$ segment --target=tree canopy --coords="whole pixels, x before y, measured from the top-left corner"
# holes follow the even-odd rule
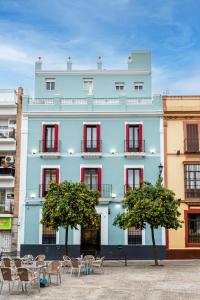
[[[180,204],[180,200],[176,200],[174,192],[164,187],[160,178],[155,185],[153,185],[147,182],[144,182],[139,189],[130,189],[128,190],[122,203],[122,207],[126,210],[122,213],[117,215],[114,221],[114,225],[124,229],[131,227],[135,227],[137,229],[145,229],[147,223],[150,225],[152,234],[152,242],[155,247],[154,229],[159,227],[163,227],[167,229],[178,229],[181,225],[182,221],[179,220],[180,212],[177,210]],[[154,248],[154,254],[156,255]],[[157,259],[155,257],[155,262]]]

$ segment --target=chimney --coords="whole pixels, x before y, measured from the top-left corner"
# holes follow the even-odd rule
[[[38,71],[38,70],[42,70],[42,58],[40,57],[38,57],[38,59],[35,63],[35,70]]]
[[[67,70],[70,71],[72,70],[72,60],[70,56],[69,56],[67,60]]]
[[[98,70],[102,70],[102,59],[100,55],[97,60],[97,68]]]

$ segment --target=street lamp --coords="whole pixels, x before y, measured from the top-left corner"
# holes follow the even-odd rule
[[[163,168],[163,166],[161,162],[159,166],[158,165],[159,171],[159,177],[160,179],[162,174]]]

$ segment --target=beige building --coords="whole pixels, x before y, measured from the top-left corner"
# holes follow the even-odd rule
[[[5,89],[0,89],[0,252],[7,252],[16,251],[17,247],[18,218],[18,206],[19,174],[19,159],[21,128],[21,108],[22,88],[19,88],[17,93],[15,90]]]
[[[165,163],[165,185],[167,187],[175,192],[177,198],[181,199],[181,207],[180,205],[181,218],[184,222],[182,228],[177,230],[167,230],[167,254],[168,258],[200,258],[200,96],[163,96],[164,116],[164,139],[165,153],[164,157]]]

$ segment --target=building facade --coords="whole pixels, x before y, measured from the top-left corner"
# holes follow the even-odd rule
[[[60,182],[66,179],[76,182],[82,181],[91,189],[99,190],[101,196],[97,207],[97,211],[101,217],[101,225],[99,230],[87,229],[69,230],[69,247],[70,255],[80,255],[80,253],[100,253],[108,258],[122,257],[126,254],[127,258],[144,259],[152,258],[150,227],[142,231],[132,228],[124,231],[113,226],[115,215],[122,211],[121,204],[124,194],[128,188],[137,188],[144,179],[154,184],[159,174],[158,166],[162,161],[164,152],[163,147],[163,127],[162,98],[158,96],[152,97],[151,84],[151,55],[149,51],[135,51],[128,57],[128,68],[124,70],[103,70],[101,56],[97,61],[97,68],[93,70],[73,70],[71,57],[68,58],[65,69],[61,70],[53,70],[43,69],[41,57],[35,64],[35,98],[24,96],[22,101],[21,170],[20,193],[20,232],[19,245],[22,255],[31,251],[33,254],[46,253],[47,258],[63,255],[65,234],[62,228],[57,232],[40,224],[43,201],[48,189],[49,180]],[[161,228],[156,231],[156,240],[160,259],[165,256],[165,230]]]
[[[16,155],[19,145],[16,145],[16,139],[18,135],[20,138],[20,122],[19,124],[20,117],[19,112],[20,110],[21,88],[19,88],[18,93],[14,90],[4,89],[0,90],[0,251],[7,252],[16,251],[17,243],[18,221],[18,207],[17,188],[15,188],[15,182],[19,180],[19,168],[16,172],[16,162],[20,157]]]
[[[164,112],[164,130],[165,152],[165,182],[166,186],[174,191],[177,198],[181,199],[180,211],[181,215],[180,217],[184,222],[181,229],[175,230],[167,230],[167,257],[171,259],[192,258],[200,258],[200,148],[199,144],[200,132],[200,96],[166,96],[163,98]]]

